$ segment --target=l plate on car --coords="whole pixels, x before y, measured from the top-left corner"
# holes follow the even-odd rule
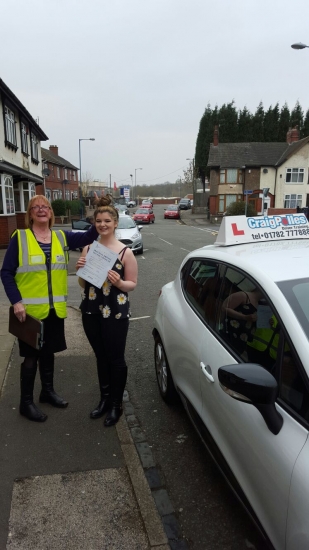
[[[255,242],[267,241],[268,242],[273,241],[309,238],[309,224],[305,214],[281,214],[279,215],[248,217],[244,216],[227,216],[223,218],[215,244],[219,246],[225,246]]]

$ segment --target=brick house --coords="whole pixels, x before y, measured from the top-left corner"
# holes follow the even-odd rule
[[[245,200],[244,191],[252,191],[252,194],[248,195],[248,202],[252,203],[259,215],[271,208],[282,209],[293,209],[309,206],[309,172],[309,136],[299,141],[299,132],[297,128],[290,129],[287,134],[287,141],[278,143],[264,142],[236,143],[219,143],[219,136],[218,127],[215,127],[213,142],[210,146],[208,165],[210,169],[210,181],[209,208],[211,217],[222,215],[232,202]],[[263,189],[268,189],[268,196],[263,198]]]
[[[38,124],[20,101],[0,78],[0,107],[3,115],[0,120],[0,249],[7,246],[12,232],[17,228],[23,228],[26,209],[30,198],[37,193],[37,186],[41,186],[43,182],[41,160],[41,142],[49,139]]]
[[[41,148],[42,154],[43,175],[45,172],[45,181],[41,186],[39,190],[39,194],[44,194],[44,185],[45,187],[45,196],[51,201],[58,199],[74,200],[78,198],[78,168],[62,157],[58,153],[58,146],[50,144],[49,149]]]

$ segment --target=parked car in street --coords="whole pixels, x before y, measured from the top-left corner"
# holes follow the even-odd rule
[[[129,209],[130,208],[137,206],[136,205],[136,201],[134,200],[130,200],[126,203]]]
[[[179,202],[179,208],[182,209],[186,209],[186,210],[191,208],[191,201],[190,199],[182,198]]]
[[[125,245],[132,249],[133,252],[137,254],[143,254],[143,242],[141,232],[141,226],[137,226],[134,220],[130,216],[126,215],[120,215],[118,225],[115,234],[116,238],[120,241]]]
[[[153,207],[151,203],[147,202],[142,202],[142,204],[138,207],[141,208],[148,208],[152,209]]]
[[[128,215],[129,215],[129,211],[127,207],[127,205],[125,205],[117,204],[116,206],[115,204],[115,209],[118,210],[119,214],[122,213]]]
[[[153,207],[153,203],[151,199],[143,199],[142,201],[142,205],[145,204],[150,204],[151,206],[152,207]]]
[[[225,217],[222,221],[216,243],[191,252],[184,259],[174,280],[163,287],[158,301],[153,330],[156,373],[160,395],[170,405],[180,397],[196,429],[232,488],[265,538],[265,547],[277,550],[307,550],[309,546],[309,315],[309,223],[303,213],[260,217]]]
[[[180,219],[180,210],[178,205],[174,204],[170,205],[168,205],[164,210],[164,219],[170,218],[173,219]]]
[[[139,223],[154,223],[155,219],[155,216],[152,209],[144,207],[145,208],[138,208],[135,213],[133,217],[134,221],[138,222]]]

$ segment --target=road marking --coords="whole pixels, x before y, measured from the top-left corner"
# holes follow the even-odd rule
[[[197,227],[195,226],[191,226],[189,227],[193,227],[199,230],[211,233],[213,235],[217,235],[218,233],[219,232],[212,229],[204,228]]]
[[[180,249],[188,252],[192,252],[186,249],[182,248]]]
[[[169,242],[163,239],[160,238],[158,239],[172,246],[172,243]]]
[[[143,317],[131,318],[130,321],[134,321],[144,319],[150,318],[152,316],[141,316]]]

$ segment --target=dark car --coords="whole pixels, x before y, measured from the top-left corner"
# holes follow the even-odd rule
[[[179,207],[180,209],[184,209],[186,210],[191,208],[191,200],[186,198],[182,198],[179,203]]]

